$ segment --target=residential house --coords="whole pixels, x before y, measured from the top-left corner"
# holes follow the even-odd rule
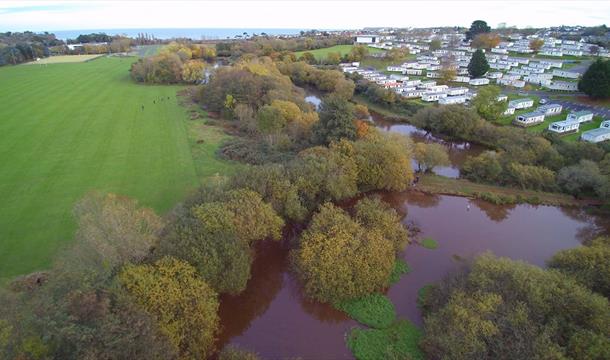
[[[533,106],[534,102],[532,99],[527,98],[523,98],[521,99],[517,99],[509,101],[508,105],[509,109],[511,107],[517,109],[525,109]]]
[[[516,117],[514,122],[519,125],[524,126],[529,126],[544,122],[545,116],[546,115],[542,112],[536,111],[532,112],[519,115]]]
[[[552,72],[553,75],[556,76],[560,77],[573,79],[577,79],[580,77],[580,73],[572,71],[562,70],[558,69],[554,69]]]
[[[515,108],[513,107],[509,107],[504,111],[503,115],[514,115],[515,111]]]
[[[469,84],[475,86],[486,85],[490,83],[490,80],[487,78],[474,78],[476,79],[471,79],[469,82]]]
[[[606,124],[608,125],[608,127],[600,126],[600,128],[592,129],[593,130],[584,131],[581,135],[581,140],[590,142],[597,143],[604,141],[610,140],[610,124]],[[606,121],[601,124],[609,123]]]
[[[585,110],[582,111],[572,112],[567,116],[566,120],[571,121],[577,121],[580,123],[591,121],[593,120],[593,116],[594,116],[593,112]]]
[[[465,83],[469,83],[470,79],[470,77],[466,76],[456,76],[453,81],[456,82]]]
[[[564,121],[559,121],[549,124],[548,130],[554,132],[558,133],[562,133],[575,132],[579,130],[579,125],[581,124],[577,121],[563,120]]]
[[[537,111],[544,112],[546,116],[551,116],[556,115],[561,113],[563,109],[561,104],[547,104],[538,107]]]
[[[430,102],[438,101],[439,99],[447,97],[447,93],[445,92],[426,92],[428,93],[424,93],[421,97],[423,101]]]
[[[552,81],[550,85],[546,86],[547,88],[552,90],[569,91],[577,91],[578,89],[578,84],[577,82],[557,81]]]
[[[468,101],[469,100],[469,96],[461,95],[463,96],[449,96],[441,98],[438,100],[439,104],[445,104],[443,105],[454,104],[462,104]]]
[[[500,102],[501,101],[506,101],[508,100],[508,96],[503,94],[501,94],[496,97],[496,101]]]

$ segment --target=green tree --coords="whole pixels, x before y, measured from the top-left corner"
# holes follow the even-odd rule
[[[447,149],[443,145],[435,143],[416,143],[413,152],[414,154],[414,158],[418,166],[418,171],[427,172],[431,172],[435,166],[446,166],[450,165]]]
[[[502,167],[499,161],[499,157],[497,153],[493,151],[487,151],[475,157],[469,157],[464,164],[461,169],[464,177],[475,182],[488,182],[492,183],[497,181],[502,171]]]
[[[269,105],[265,105],[259,109],[257,116],[258,126],[259,131],[267,136],[268,142],[272,145],[276,144],[277,138],[286,125],[287,122],[279,108]]]
[[[162,331],[179,351],[181,358],[186,359],[205,358],[213,352],[214,342],[219,326],[218,309],[219,305],[217,293],[204,281],[197,276],[196,269],[185,262],[172,258],[166,257],[150,265],[127,265],[119,275],[120,283],[143,309],[154,316]]]
[[[610,264],[608,261],[610,254],[610,238],[598,238],[583,246],[572,249],[564,250],[560,251],[554,255],[548,263],[549,267],[560,271],[568,275],[573,277],[586,287],[605,296],[610,299]]]
[[[589,160],[582,160],[577,164],[563,168],[562,167],[557,176],[557,181],[560,187],[565,191],[576,196],[584,195],[602,191],[606,181],[604,177],[601,175],[597,164]]]
[[[496,121],[501,118],[507,107],[507,101],[498,101],[497,99],[501,92],[500,86],[485,86],[479,90],[476,97],[472,101],[473,106],[481,117],[489,121]]]
[[[610,60],[605,61],[598,59],[586,70],[578,84],[578,89],[593,98],[606,98],[610,97]]]
[[[379,230],[367,230],[357,222],[351,219],[347,213],[331,204],[327,203],[321,206],[318,213],[314,215],[308,228],[301,236],[299,248],[292,251],[292,257],[299,277],[303,284],[305,292],[309,297],[322,302],[333,303],[343,300],[361,296],[380,290],[386,285],[393,268],[395,259],[393,244],[384,238]]]
[[[481,49],[477,49],[474,53],[468,65],[468,71],[471,77],[477,78],[483,76],[490,68],[485,56],[485,55]]]
[[[325,61],[327,64],[336,65],[340,63],[341,61],[341,54],[338,52],[329,52],[326,56]]]
[[[319,115],[319,121],[313,126],[313,134],[315,142],[319,144],[325,144],[342,139],[354,140],[357,134],[354,119],[354,107],[350,102],[343,98],[331,95],[324,98]]]
[[[437,39],[433,39],[430,43],[429,48],[431,51],[442,49],[441,48],[442,43],[440,39],[436,38]]]
[[[487,33],[491,31],[491,27],[489,27],[485,21],[481,20],[476,20],[472,22],[472,23],[469,30],[466,33],[466,39],[468,40],[472,40],[478,35],[483,33]]]

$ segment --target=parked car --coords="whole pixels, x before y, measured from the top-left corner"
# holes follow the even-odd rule
[[[539,104],[543,105],[549,102],[548,101],[547,99],[546,99],[540,99]]]

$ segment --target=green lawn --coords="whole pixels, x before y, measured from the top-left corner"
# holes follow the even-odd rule
[[[355,45],[336,45],[331,47],[323,48],[312,50],[295,52],[295,55],[298,59],[303,53],[308,52],[312,53],[317,60],[323,59],[327,57],[329,53],[334,52],[339,52],[343,56],[349,53],[354,46]],[[383,50],[375,48],[369,47],[368,49],[370,54],[383,52]]]
[[[198,184],[202,177],[230,171],[232,166],[214,158],[214,153],[224,135],[216,129],[201,126],[202,120],[189,120],[187,110],[178,104],[176,93],[180,86],[150,86],[134,84],[129,78],[128,69],[135,58],[101,58],[90,62],[67,64],[51,64],[47,66],[7,66],[0,68],[0,196],[0,280],[48,267],[56,250],[73,239],[75,224],[71,213],[74,203],[89,191],[113,192],[130,196],[161,213],[168,210]]]

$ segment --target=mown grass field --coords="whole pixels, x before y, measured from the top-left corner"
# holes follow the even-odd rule
[[[48,267],[56,250],[72,241],[75,229],[72,209],[75,202],[89,191],[113,192],[136,198],[142,205],[152,207],[159,213],[165,212],[182,199],[205,177],[230,172],[233,165],[215,158],[215,152],[225,135],[217,129],[203,126],[200,122],[190,120],[186,109],[178,104],[176,94],[180,86],[151,86],[134,84],[129,78],[128,69],[135,58],[101,58],[90,62],[66,64],[51,64],[47,66],[8,66],[0,68],[0,187],[0,280]]]
[[[318,61],[327,57],[329,53],[338,52],[343,56],[349,53],[354,46],[355,45],[336,45],[331,47],[323,48],[312,50],[295,52],[295,55],[298,59],[304,52],[310,52]],[[368,47],[369,53],[370,54],[383,52],[383,50],[375,48]]]
[[[70,63],[76,63],[89,61],[95,59],[99,57],[104,56],[103,54],[89,54],[87,55],[64,55],[54,56],[43,58],[38,61],[32,61],[23,64],[26,65],[41,65],[47,64]]]

